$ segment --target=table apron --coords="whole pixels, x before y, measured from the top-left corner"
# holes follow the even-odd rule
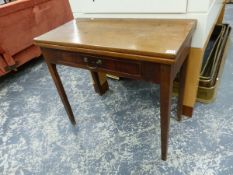
[[[160,69],[161,63],[155,63],[135,60],[135,61],[119,58],[114,58],[103,56],[99,56],[93,55],[74,52],[59,50],[47,48],[42,48],[42,52],[47,63],[56,64],[80,68],[96,72],[101,72],[116,75],[116,76],[130,78],[139,80],[143,80],[155,83],[160,83]]]

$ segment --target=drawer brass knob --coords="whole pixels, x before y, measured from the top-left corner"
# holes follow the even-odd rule
[[[102,63],[102,60],[97,60],[96,64],[99,65],[103,64]]]
[[[85,63],[88,63],[88,65],[87,65],[89,69],[94,70],[92,69],[97,69],[97,66],[102,64],[102,60],[98,59],[97,61],[92,60],[94,61],[87,59],[89,58],[85,57],[83,59]]]
[[[84,62],[87,63],[88,63],[88,58],[86,57],[84,57]]]

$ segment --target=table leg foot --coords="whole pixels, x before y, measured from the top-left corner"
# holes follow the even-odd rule
[[[193,109],[194,111],[193,107],[188,106],[184,105],[183,104],[182,110],[182,114],[191,118],[193,114]]]
[[[170,116],[170,110],[172,93],[173,81],[172,79],[171,68],[169,65],[162,65],[160,68],[160,79],[162,80],[160,84],[160,118],[161,136],[161,154],[162,160],[166,160],[167,158],[168,145],[169,135]]]
[[[103,95],[109,88],[106,76],[106,74],[102,73],[95,72],[91,71],[91,73],[93,81],[93,85],[96,93],[101,94],[99,95]]]
[[[72,109],[69,102],[63,86],[61,80],[57,71],[56,66],[55,64],[47,63],[47,65],[51,75],[56,87],[60,97],[64,106],[70,121],[71,121],[72,125],[76,125],[76,122],[73,114]]]

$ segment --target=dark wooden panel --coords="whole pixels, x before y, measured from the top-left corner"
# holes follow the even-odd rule
[[[71,52],[53,49],[43,48],[42,51],[47,61],[53,64],[60,64],[75,67],[81,68],[88,69],[92,71],[96,71],[109,73],[113,73],[118,75],[122,75],[128,77],[136,78],[136,79],[141,77],[141,62],[139,61],[124,60],[102,56],[94,56],[86,54],[83,54],[75,52]]]

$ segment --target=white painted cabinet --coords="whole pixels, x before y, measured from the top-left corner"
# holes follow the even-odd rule
[[[208,12],[212,5],[214,5],[215,0],[188,0],[188,7],[187,11],[190,12]],[[216,2],[219,1],[217,2],[222,3],[222,0],[217,0]]]
[[[222,6],[223,0],[68,0],[70,1],[74,16],[77,18],[148,18],[187,19],[196,19],[198,22],[197,28],[192,42],[192,46],[198,48],[204,47],[205,42],[212,27],[220,11]]]
[[[73,9],[74,10],[80,13],[186,13],[187,7],[187,1],[189,0],[70,0],[71,5]]]

